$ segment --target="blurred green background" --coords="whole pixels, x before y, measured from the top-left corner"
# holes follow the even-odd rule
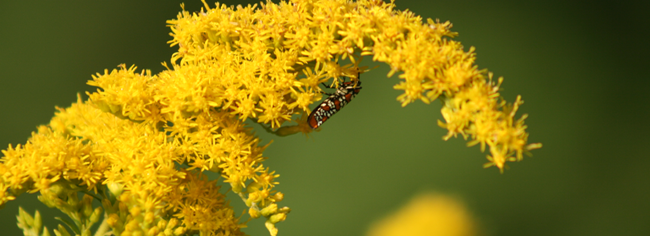
[[[425,105],[420,102],[401,108],[395,97],[401,93],[391,88],[398,80],[385,78],[389,68],[384,66],[363,75],[363,90],[356,99],[309,139],[301,135],[279,138],[266,134],[255,126],[264,142],[275,139],[265,153],[269,158],[265,164],[281,175],[277,189],[286,194],[282,205],[293,208],[289,218],[279,225],[281,235],[364,235],[370,223],[395,210],[415,194],[429,190],[460,196],[479,222],[484,235],[650,235],[650,103],[648,69],[649,1],[419,1],[397,0],[398,9],[410,9],[423,17],[451,21],[463,45],[477,47],[478,66],[505,77],[502,94],[510,102],[520,93],[526,102],[518,114],[528,113],[529,142],[543,142],[544,147],[500,175],[496,168],[482,169],[486,154],[477,147],[466,148],[463,138],[441,141],[445,131],[437,126],[440,104]],[[0,149],[26,141],[37,125],[48,123],[57,106],[66,107],[76,100],[76,94],[96,90],[85,84],[92,74],[114,68],[121,63],[150,69],[155,73],[162,70],[161,62],[168,61],[174,50],[165,43],[171,39],[165,20],[175,18],[180,8],[177,1],[1,1],[0,7]],[[0,210],[0,227],[4,236],[21,234],[14,219],[19,205],[31,212],[39,208],[51,230],[57,223],[52,217],[59,214],[36,200],[35,195],[25,194]],[[253,220],[245,231],[251,235],[268,235],[263,220]],[[186,10],[198,11],[203,4],[197,1],[186,1]],[[233,203],[241,209],[240,201],[233,197]],[[366,65],[377,65],[366,59]]]

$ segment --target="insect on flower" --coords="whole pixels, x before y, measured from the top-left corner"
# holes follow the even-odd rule
[[[320,126],[332,116],[337,112],[342,109],[345,105],[351,101],[353,97],[360,92],[361,86],[361,82],[359,79],[356,83],[352,81],[344,82],[342,84],[336,91],[335,93],[325,93],[330,96],[327,98],[311,112],[307,120],[308,124],[312,129],[316,129]],[[357,78],[360,78],[360,73]]]

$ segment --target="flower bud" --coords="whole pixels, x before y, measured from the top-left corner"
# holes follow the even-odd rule
[[[107,186],[112,195],[117,197],[121,195],[124,188],[125,187],[121,184],[116,182],[111,182],[107,184]]]
[[[285,220],[287,216],[287,214],[285,213],[279,213],[272,215],[269,219],[269,221],[273,223],[277,223]]]
[[[184,234],[186,230],[185,227],[177,227],[174,231],[174,235],[182,235]]]
[[[284,196],[284,194],[280,192],[278,192],[272,196],[271,195],[271,200],[272,198],[275,202],[279,202],[283,200]]]
[[[101,207],[96,207],[90,216],[89,219],[91,223],[92,224],[93,224],[99,221],[99,220],[102,215],[103,209]]]
[[[277,204],[270,204],[270,205],[266,207],[261,210],[261,214],[266,217],[277,212],[278,208]]]
[[[57,229],[54,230],[54,233],[58,236],[71,236],[70,234],[63,225],[59,224],[57,228]]]
[[[256,218],[260,217],[260,213],[259,209],[255,206],[253,206],[249,208],[249,214],[252,218]]]

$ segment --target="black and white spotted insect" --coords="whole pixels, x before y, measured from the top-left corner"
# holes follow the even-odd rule
[[[360,92],[361,86],[361,81],[358,79],[356,83],[351,81],[343,82],[336,91],[337,92],[331,94],[325,93],[330,96],[327,98],[319,105],[312,111],[307,119],[308,124],[312,129],[316,129],[320,126],[332,116],[339,111],[348,103]],[[360,78],[359,76],[356,78]]]

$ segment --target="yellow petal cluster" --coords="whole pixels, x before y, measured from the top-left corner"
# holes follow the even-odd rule
[[[215,181],[207,178],[207,172],[218,173],[234,193],[240,196],[249,208],[248,214],[254,218],[263,216],[272,235],[278,234],[275,224],[286,219],[290,209],[276,205],[285,195],[274,190],[279,175],[263,165],[265,147],[243,121],[252,120],[280,136],[313,132],[306,122],[309,106],[322,99],[321,83],[331,80],[336,87],[344,76],[357,80],[357,75],[368,70],[358,65],[363,57],[372,55],[373,60],[387,63],[391,68],[389,75],[399,72],[400,81],[394,88],[405,92],[397,98],[403,105],[419,100],[428,103],[438,98],[444,103],[442,111],[445,122],[438,123],[449,131],[445,139],[459,134],[471,138],[470,145],[479,144],[490,147],[489,164],[503,170],[506,161],[521,160],[522,154],[542,145],[528,144],[523,119],[513,120],[521,99],[507,105],[498,94],[500,82],[495,84],[487,71],[477,69],[473,47],[466,52],[460,43],[452,40],[456,33],[450,31],[451,23],[428,19],[424,22],[412,12],[394,10],[395,5],[378,0],[294,0],[275,3],[268,1],[257,6],[208,6],[195,14],[182,10],[175,19],[167,21],[173,38],[169,43],[178,48],[166,70],[157,74],[122,65],[115,69],[96,74],[88,84],[100,88],[85,101],[80,100],[69,108],[59,110],[48,126],[41,126],[26,144],[7,148],[0,162],[0,205],[24,192],[41,192],[53,207],[72,192],[81,191],[101,200],[107,216],[106,222],[115,234],[173,234],[240,235],[243,225],[235,216]]]
[[[229,65],[218,78],[229,77],[229,73],[235,73],[238,78],[256,78],[251,82],[244,84],[228,81],[232,86],[228,90],[245,91],[246,96],[233,92],[228,94],[228,100],[222,105],[240,117],[259,117],[258,122],[270,124],[274,128],[289,120],[296,107],[307,113],[307,106],[320,98],[318,84],[332,77],[349,76],[359,71],[358,63],[362,56],[372,55],[373,60],[387,63],[391,68],[389,76],[400,71],[399,78],[403,80],[394,87],[405,92],[397,98],[404,106],[417,100],[428,103],[438,98],[446,105],[442,111],[445,122],[438,123],[449,131],[445,139],[459,134],[472,139],[468,145],[481,144],[482,150],[489,146],[491,155],[487,166],[497,166],[502,172],[507,161],[519,161],[529,150],[540,148],[541,144],[528,144],[523,119],[514,120],[514,113],[522,102],[520,98],[513,104],[506,104],[498,93],[499,85],[492,82],[492,74],[475,66],[474,47],[465,52],[459,42],[450,40],[458,34],[450,31],[451,23],[428,19],[425,24],[420,17],[409,11],[397,11],[394,4],[376,0],[356,1],[339,0],[319,1],[304,1],[296,0],[276,4],[268,2],[259,6],[233,7],[217,4],[216,8],[209,8],[204,12],[192,14],[183,11],[176,20],[168,21],[172,29],[171,45],[178,45],[180,50],[171,57],[184,65],[218,62],[216,66]],[[353,63],[340,66],[339,62],[347,58]],[[269,80],[274,86],[267,85]]]
[[[112,194],[117,201],[108,201],[108,197],[102,203],[109,217],[113,232],[133,234],[171,230],[187,232],[227,232],[240,236],[242,227],[222,194],[216,181],[208,181],[205,174],[194,169],[206,169],[210,166],[227,166],[226,162],[236,162],[238,158],[249,158],[249,154],[241,154],[225,162],[227,152],[220,152],[221,156],[213,155],[220,160],[210,164],[205,160],[207,153],[195,150],[209,142],[243,142],[228,132],[246,132],[238,119],[229,118],[238,125],[220,123],[227,121],[216,115],[202,121],[203,126],[192,132],[188,130],[182,135],[168,135],[164,128],[148,122],[135,122],[98,109],[92,102],[80,100],[67,109],[60,109],[48,126],[41,126],[25,145],[5,150],[1,169],[5,193],[9,189],[13,192],[20,190],[32,192],[40,191],[45,197],[50,197],[48,193],[54,193],[84,190],[93,190],[105,196]],[[262,149],[254,139],[244,141],[254,149]],[[268,172],[263,175],[253,172],[243,176],[265,179]],[[198,162],[207,163],[196,168],[179,168],[179,165],[194,165]],[[82,189],[71,189],[62,183],[71,183]],[[238,165],[243,166],[255,160],[241,160]],[[200,129],[212,124],[213,132]],[[181,223],[168,226],[171,219]],[[231,171],[231,175],[239,175],[238,171]],[[229,144],[230,149],[242,150]],[[108,191],[104,188],[97,188],[101,185],[107,186]],[[235,165],[226,169],[238,169]],[[219,138],[225,134],[230,138]],[[240,180],[247,177],[237,176]],[[260,184],[261,188],[269,185]]]

